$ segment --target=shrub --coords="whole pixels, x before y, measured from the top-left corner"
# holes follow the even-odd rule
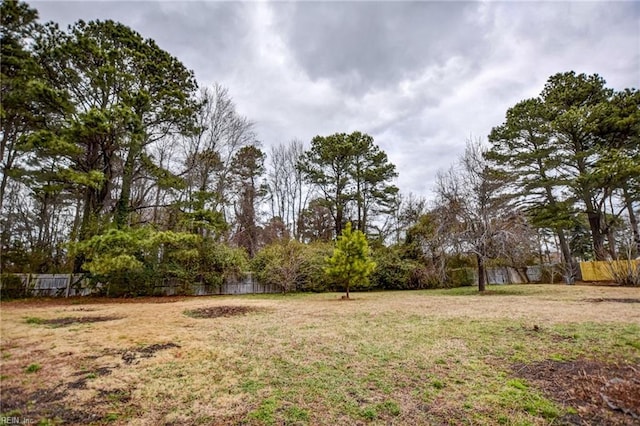
[[[160,281],[167,280],[178,284],[178,293],[189,293],[192,283],[197,282],[207,285],[219,286],[227,279],[239,278],[248,265],[247,256],[241,249],[231,248],[223,244],[203,239],[199,235],[172,231],[157,231],[149,227],[140,228],[111,229],[88,240],[74,244],[73,249],[87,259],[83,266],[90,274],[94,285],[103,284],[102,291],[110,296],[136,296],[152,294]]]
[[[283,292],[294,291],[324,291],[331,288],[331,281],[327,279],[322,269],[324,265],[324,260],[331,252],[331,246],[325,243],[303,244],[293,240],[274,243],[260,250],[251,262],[251,267],[255,277],[260,283],[279,287]]]
[[[398,251],[391,248],[381,247],[374,252],[374,258],[378,266],[371,276],[372,287],[380,289],[407,289],[412,288],[411,281],[411,275],[416,262],[408,260],[402,259]]]
[[[405,252],[400,248],[393,247],[389,248],[385,247],[379,247],[374,253],[374,259],[378,265],[372,275],[371,280],[375,288],[392,290],[393,289],[414,289],[437,288],[443,287],[444,284],[437,272],[434,268],[430,268],[418,260],[403,258]]]
[[[28,288],[18,275],[4,273],[0,275],[0,298],[5,299],[21,298],[29,296]]]
[[[302,245],[296,241],[287,241],[272,244],[262,249],[254,258],[252,262],[252,266],[258,281],[263,284],[279,287],[283,293],[296,290],[301,279],[302,271],[301,267],[305,260]]]
[[[640,286],[640,261],[628,260],[617,260],[613,261],[608,261],[607,264],[608,269],[613,279],[617,284],[625,286]]]
[[[466,286],[471,286],[475,284],[476,280],[474,269],[466,267],[464,268],[459,268],[449,269],[447,272],[448,278],[447,282],[447,286],[452,288]]]

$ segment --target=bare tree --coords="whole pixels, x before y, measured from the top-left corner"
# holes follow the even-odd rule
[[[484,157],[485,149],[479,141],[469,141],[459,164],[448,171],[438,175],[436,189],[438,206],[445,215],[446,227],[452,238],[451,242],[457,249],[475,256],[477,263],[479,292],[486,291],[486,263],[489,258],[504,257],[521,244],[526,225],[522,215],[513,209],[509,197],[505,196],[502,190],[505,184],[504,178],[491,172]]]
[[[183,141],[184,170],[181,174],[186,180],[185,200],[182,200],[186,206],[187,211],[207,210],[221,213],[224,219],[228,221],[233,218],[233,198],[230,175],[232,171],[232,160],[242,147],[254,144],[256,140],[252,122],[238,114],[227,89],[216,83],[212,89],[206,89],[201,92],[201,100],[202,106],[199,114],[197,126],[199,131]]]
[[[272,217],[279,217],[296,240],[300,240],[301,234],[299,227],[300,218],[308,203],[310,192],[305,186],[303,174],[298,166],[304,152],[304,147],[302,142],[298,140],[293,140],[287,144],[282,144],[272,147],[270,154],[269,169],[267,178],[268,183],[270,207]]]

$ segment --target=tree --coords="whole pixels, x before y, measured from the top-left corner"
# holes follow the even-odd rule
[[[511,198],[504,193],[505,181],[503,176],[491,172],[484,157],[486,150],[479,141],[469,141],[458,167],[451,168],[448,172],[439,174],[436,189],[438,210],[447,215],[441,220],[451,238],[451,244],[459,250],[475,255],[477,265],[479,292],[486,291],[486,263],[488,259],[505,255],[516,246],[523,243],[521,235],[528,235],[527,225],[522,216],[518,214],[511,203]]]
[[[334,231],[337,236],[344,226],[346,209],[351,196],[349,192],[350,169],[354,151],[354,147],[345,133],[325,137],[317,136],[313,138],[310,149],[305,152],[300,163],[300,168],[309,182],[318,188],[326,201],[334,223]]]
[[[233,218],[232,206],[233,190],[231,175],[233,168],[233,159],[241,148],[255,143],[256,138],[251,121],[237,113],[236,108],[227,89],[217,83],[211,89],[204,89],[200,94],[201,107],[197,115],[197,131],[188,135],[182,141],[184,159],[183,163],[184,171],[180,174],[185,178],[187,186],[181,197],[181,204],[187,215],[196,214],[203,216],[220,216],[220,221],[227,222]],[[202,233],[207,233],[203,228]]]
[[[409,258],[421,261],[425,266],[430,276],[442,283],[446,282],[448,278],[446,269],[448,255],[447,250],[451,248],[451,239],[447,228],[448,213],[442,205],[420,215],[410,227],[406,231],[406,237],[404,249]]]
[[[580,220],[579,215],[584,214],[589,225],[593,253],[598,260],[617,257],[615,231],[622,213],[627,210],[631,224],[636,220],[633,207],[638,174],[638,138],[640,134],[640,101],[636,89],[616,92],[606,87],[604,79],[596,74],[588,75],[567,71],[550,77],[539,97],[521,102],[509,110],[504,124],[493,129],[489,139],[494,145],[488,156],[496,168],[517,177],[513,185],[535,226],[552,228],[558,236],[565,264],[572,263],[565,231],[574,228]]]
[[[562,189],[567,183],[567,179],[557,171],[561,163],[561,158],[554,141],[548,119],[548,114],[542,101],[538,99],[529,99],[519,103],[507,111],[505,123],[492,129],[488,139],[492,145],[486,156],[490,166],[497,171],[510,177],[513,194],[520,197],[519,203],[528,215],[532,224],[542,228],[552,229],[558,238],[566,273],[565,279],[568,284],[574,283],[576,267],[565,233],[567,229],[571,229],[575,222],[574,218],[573,199],[563,197]]]
[[[267,176],[271,216],[279,217],[292,234],[294,239],[301,240],[300,219],[303,211],[307,206],[310,193],[304,186],[304,178],[302,172],[298,166],[304,152],[303,144],[299,141],[294,140],[287,144],[282,144],[272,147],[269,158],[269,163]]]
[[[357,229],[367,233],[370,215],[390,209],[398,190],[390,181],[397,176],[394,165],[389,163],[386,154],[377,147],[370,136],[359,132],[354,132],[350,134],[338,133],[325,137],[317,136],[313,138],[310,149],[304,153],[299,166],[308,182],[318,188],[326,201],[334,222],[334,235],[339,235],[351,211],[355,212]]]
[[[121,227],[127,225],[131,208],[131,192],[133,183],[144,162],[146,146],[170,135],[193,130],[193,119],[198,106],[193,96],[197,86],[192,72],[188,70],[175,58],[157,46],[153,40],[142,38],[138,33],[123,25],[112,21],[94,21],[87,23],[80,21],[63,34],[55,25],[49,25],[38,41],[36,49],[49,80],[53,86],[64,92],[73,105],[73,111],[65,117],[66,129],[61,135],[62,140],[75,145],[78,150],[66,156],[76,174],[70,181],[83,191],[83,209],[80,238],[88,238],[97,231],[95,224],[114,199],[115,223]]]
[[[626,89],[614,94],[608,105],[608,109],[601,127],[601,132],[607,152],[612,160],[611,167],[604,168],[605,176],[613,171],[620,182],[619,189],[620,197],[626,209],[633,238],[635,255],[640,255],[640,232],[638,226],[638,220],[634,209],[640,202],[640,91],[636,89]]]
[[[352,231],[351,222],[348,222],[336,242],[332,256],[326,259],[327,265],[325,269],[325,273],[345,286],[347,300],[349,297],[349,291],[350,287],[359,286],[366,286],[369,284],[368,277],[374,271],[376,264],[371,258],[370,251],[365,234],[359,230]]]
[[[257,251],[259,240],[259,230],[256,209],[258,201],[265,195],[265,191],[258,179],[263,175],[265,154],[256,146],[250,145],[240,149],[232,161],[233,179],[238,196],[235,207],[236,219],[237,224],[234,239],[239,246],[245,248],[250,257],[254,256]]]
[[[387,155],[374,144],[372,136],[355,132],[348,136],[354,147],[353,159],[351,169],[351,175],[354,182],[354,195],[356,206],[356,219],[357,229],[367,234],[369,227],[371,216],[377,213],[391,213],[399,188],[388,183],[398,175],[393,164],[389,163]]]
[[[27,4],[11,0],[3,0],[0,6],[1,27],[0,32],[0,52],[1,56],[0,67],[1,76],[0,83],[0,91],[2,98],[0,105],[0,117],[2,124],[0,144],[0,155],[2,176],[0,184],[0,212],[4,204],[6,187],[16,158],[19,154],[18,144],[21,137],[37,128],[39,117],[31,112],[31,106],[38,97],[36,89],[38,80],[41,76],[41,70],[31,52],[27,51],[26,39],[32,37],[37,27],[37,10],[29,8]]]
[[[300,239],[305,242],[323,241],[328,242],[334,238],[334,224],[330,209],[327,201],[321,198],[317,198],[310,201],[307,207],[303,210],[299,219],[299,223],[298,227],[300,235]]]
[[[54,208],[64,209],[63,203],[67,201],[59,181],[55,178],[59,172],[69,173],[69,169],[58,161],[50,162],[43,167],[43,172],[30,177],[24,168],[34,169],[40,166],[29,152],[30,147],[49,133],[59,129],[61,115],[69,110],[70,106],[64,96],[48,84],[42,65],[34,51],[33,41],[42,33],[42,26],[37,22],[38,14],[25,3],[11,0],[3,0],[0,6],[0,69],[1,73],[0,132],[0,223],[3,230],[0,243],[0,259],[5,260],[4,251],[21,232],[18,227],[32,235],[22,242],[29,241],[31,271],[47,270],[55,262],[54,249],[67,234],[59,225],[64,222],[64,214],[54,215]],[[30,194],[33,198],[33,205],[28,207],[33,213],[26,216],[19,215],[17,210],[23,207],[8,201],[28,198]],[[62,151],[67,148],[58,143],[54,149]],[[29,223],[17,224],[16,219],[26,219]]]

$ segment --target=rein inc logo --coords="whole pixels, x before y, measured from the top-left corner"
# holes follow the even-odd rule
[[[19,417],[17,416],[0,416],[0,425],[23,425],[36,424],[36,420],[35,419]]]

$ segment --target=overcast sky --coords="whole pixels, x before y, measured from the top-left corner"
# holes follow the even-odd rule
[[[39,10],[42,21],[56,21],[64,27],[78,20],[111,19],[124,23],[167,50],[194,71],[201,87],[217,82],[228,88],[240,113],[254,121],[265,152],[270,146],[297,138],[308,144],[313,136],[358,130],[370,134],[398,168],[401,192],[430,196],[436,172],[454,163],[470,137],[485,139],[492,127],[502,123],[507,109],[521,100],[538,95],[548,77],[559,72],[571,71],[600,74],[614,90],[640,86],[640,2],[547,2],[233,2],[155,1],[77,2],[43,1],[28,3]]]

